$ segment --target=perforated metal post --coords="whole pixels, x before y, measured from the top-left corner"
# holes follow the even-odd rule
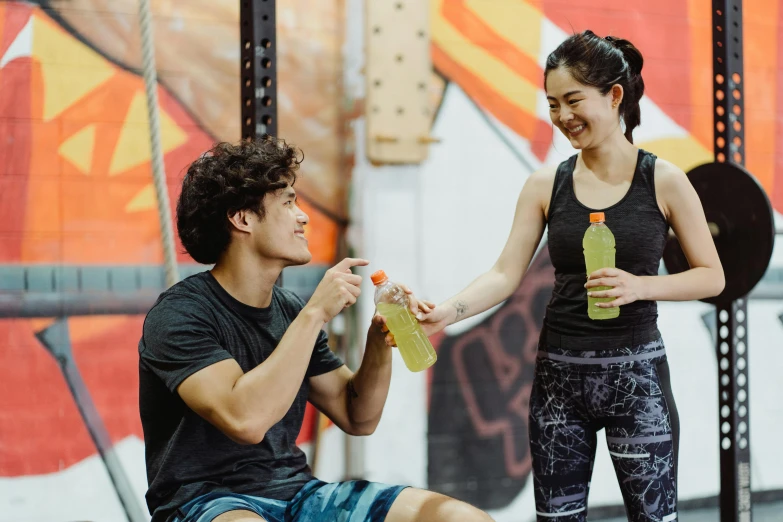
[[[240,37],[241,53],[240,70],[241,92],[241,134],[243,140],[250,140],[266,135],[277,136],[277,76],[275,0],[240,0]],[[282,287],[283,279],[282,272],[275,284]]]
[[[240,33],[241,55],[240,71],[241,91],[241,115],[242,119],[241,134],[243,139],[253,139],[267,134],[277,136],[277,80],[275,0],[240,0]]]
[[[721,522],[749,522],[751,517],[750,458],[749,434],[747,300],[743,298],[735,301],[726,301],[717,305],[717,346],[719,366],[720,464],[721,481],[720,500]],[[742,0],[713,0],[713,61],[715,158],[717,162],[730,162],[743,166],[745,158],[744,137],[743,49]]]

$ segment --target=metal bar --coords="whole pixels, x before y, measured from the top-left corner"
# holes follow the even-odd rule
[[[241,88],[241,119],[242,139],[251,140],[266,135],[277,136],[278,127],[277,108],[277,83],[276,26],[275,0],[240,0],[240,27],[241,59],[240,66]],[[279,286],[284,285],[282,272],[275,283]]]
[[[240,31],[241,53],[240,73],[241,81],[241,95],[242,139],[253,139],[267,134],[277,136],[277,80],[275,0],[240,0]]]
[[[750,487],[750,461],[748,403],[747,342],[747,298],[717,305],[717,327],[716,346],[719,360],[720,470],[720,522],[750,522],[752,518]],[[743,27],[741,0],[712,0],[713,37],[714,137],[715,158],[717,162],[731,162],[744,167],[745,159],[744,126]]]
[[[149,518],[138,501],[127,475],[113,447],[111,440],[75,362],[72,356],[67,320],[60,319],[48,327],[36,333],[36,337],[58,363],[81,416],[106,468],[127,518],[131,522],[147,522]]]
[[[74,316],[146,314],[161,292],[166,289],[164,269],[160,266],[34,265],[0,265],[0,318],[42,318]],[[286,287],[304,299],[308,299],[329,267],[320,263],[286,268]],[[185,276],[208,270],[208,266],[193,264],[181,264],[178,271]]]
[[[43,318],[72,316],[125,315],[146,314],[152,306],[161,291],[146,292],[140,291],[132,293],[109,293],[105,292],[97,293],[0,293],[0,318]]]
[[[716,340],[719,364],[720,472],[721,489],[719,498],[721,522],[749,522],[751,518],[750,463],[749,427],[747,309],[745,298],[717,306],[717,335]]]

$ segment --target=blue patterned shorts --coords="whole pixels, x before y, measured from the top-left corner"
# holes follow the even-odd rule
[[[328,483],[315,479],[306,483],[291,501],[284,501],[231,493],[210,493],[196,498],[180,508],[180,512],[185,514],[185,518],[174,518],[173,522],[210,522],[221,514],[235,510],[246,510],[258,514],[268,522],[307,522],[326,521],[353,522],[383,522],[392,504],[399,494],[407,486],[393,486],[361,480],[336,483]]]

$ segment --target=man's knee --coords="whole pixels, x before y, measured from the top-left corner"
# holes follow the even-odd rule
[[[254,512],[245,510],[233,510],[224,513],[215,518],[212,522],[267,522],[264,518]]]
[[[443,520],[465,521],[476,522],[493,522],[493,519],[485,512],[469,504],[455,499],[451,499],[452,501],[449,505],[444,517]]]
[[[398,499],[393,503],[385,522],[448,522],[452,521],[467,522],[491,522],[492,518],[486,513],[468,503],[434,492],[412,488],[407,488],[401,492]]]

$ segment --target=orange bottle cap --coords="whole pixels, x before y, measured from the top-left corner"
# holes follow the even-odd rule
[[[604,222],[605,220],[605,216],[604,212],[597,212],[593,213],[590,213],[590,221],[591,223]]]
[[[387,276],[383,270],[378,270],[371,275],[371,280],[375,286],[382,284],[388,280]]]

